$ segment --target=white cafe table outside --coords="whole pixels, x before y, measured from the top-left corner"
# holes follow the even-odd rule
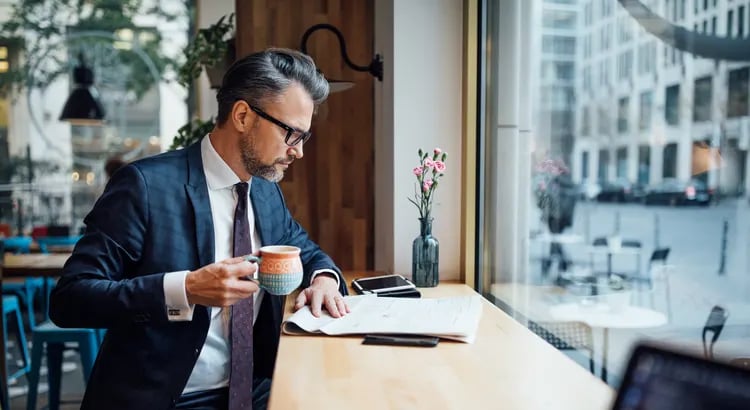
[[[596,303],[587,305],[580,303],[566,303],[550,306],[549,313],[552,319],[558,321],[578,321],[583,322],[594,328],[601,328],[603,332],[602,359],[602,378],[606,383],[607,379],[608,340],[609,328],[620,329],[651,328],[667,325],[667,318],[665,314],[651,309],[627,305],[614,308],[604,303]]]

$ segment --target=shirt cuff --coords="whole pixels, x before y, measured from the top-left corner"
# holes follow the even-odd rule
[[[167,317],[169,321],[191,321],[193,316],[194,306],[188,303],[185,286],[185,282],[186,276],[189,271],[179,271],[175,272],[169,272],[164,275],[163,284]]]
[[[316,277],[318,275],[322,273],[327,273],[333,275],[337,283],[337,288],[340,287],[340,280],[339,276],[336,271],[329,269],[320,269],[315,271],[314,271],[311,278],[310,283],[312,283]]]

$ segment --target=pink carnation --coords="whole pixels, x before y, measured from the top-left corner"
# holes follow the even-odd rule
[[[413,170],[414,175],[419,176],[421,176],[423,173],[423,167],[419,166],[417,168],[416,166]]]
[[[430,187],[432,186],[433,182],[432,180],[425,180],[423,184],[423,191],[425,192],[429,191]]]
[[[435,170],[442,173],[443,172],[445,171],[446,167],[443,161],[435,161],[434,164]]]
[[[437,147],[435,148],[434,149],[434,155],[436,155],[436,156],[441,154],[442,152],[443,151],[439,148]]]
[[[426,158],[423,163],[423,166],[427,168],[432,168],[435,166],[435,162],[431,159],[430,158]]]

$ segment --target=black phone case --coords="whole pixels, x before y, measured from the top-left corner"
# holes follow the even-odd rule
[[[410,289],[405,289],[386,292],[377,293],[378,297],[393,297],[414,298],[421,298],[421,294],[419,290],[415,288]]]
[[[399,346],[422,347],[436,347],[439,341],[439,338],[435,337],[415,336],[405,335],[392,336],[386,335],[366,335],[362,343],[366,345],[384,345]]]

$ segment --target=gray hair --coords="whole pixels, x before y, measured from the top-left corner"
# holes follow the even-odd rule
[[[316,106],[325,101],[329,93],[329,84],[320,71],[318,71],[312,58],[307,55],[295,50],[280,48],[270,48],[263,51],[251,54],[238,60],[226,71],[220,88],[217,93],[218,111],[217,123],[222,124],[226,122],[236,101],[241,100],[247,101],[251,105],[262,108],[265,102],[276,99],[280,95],[293,83],[298,83],[307,91]]]

